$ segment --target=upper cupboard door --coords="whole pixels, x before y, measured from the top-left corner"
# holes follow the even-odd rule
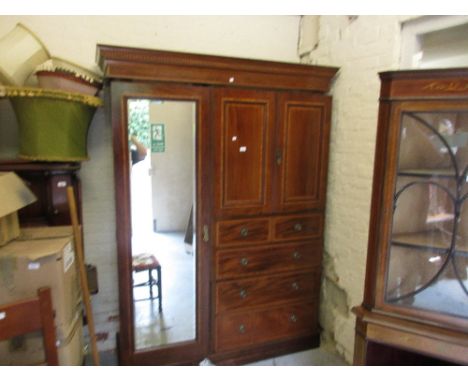
[[[277,146],[275,155],[276,165],[279,170],[279,211],[298,211],[308,209],[322,209],[325,203],[330,122],[331,97],[285,92],[278,95],[278,121],[279,125]]]
[[[216,142],[215,146],[216,154],[215,169],[216,173],[215,202],[217,216],[251,215],[271,211],[271,186],[270,165],[272,141],[274,126],[274,94],[269,92],[234,89],[217,89],[214,93],[215,122]]]

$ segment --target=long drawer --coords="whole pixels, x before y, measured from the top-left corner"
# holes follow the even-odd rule
[[[216,278],[217,280],[248,276],[268,274],[284,271],[297,271],[320,266],[322,257],[322,241],[308,242],[310,243],[284,246],[272,246],[255,249],[243,249],[219,251],[216,253],[215,262]]]
[[[287,276],[278,276],[247,278],[230,281],[221,281],[216,284],[216,313],[224,312],[230,310],[251,308],[256,306],[278,304],[307,299],[318,298],[320,285],[320,273],[318,268],[312,272]]]
[[[216,351],[223,351],[235,349],[244,346],[253,345],[257,345],[261,343],[267,343],[275,340],[291,338],[297,336],[318,334],[318,311],[316,302],[308,302],[301,304],[294,304],[270,309],[251,311],[243,313],[228,313],[217,316],[216,325],[216,336],[215,347]]]

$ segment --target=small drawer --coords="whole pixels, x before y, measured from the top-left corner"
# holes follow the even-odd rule
[[[323,214],[311,214],[309,215],[301,215],[282,217],[276,218],[273,223],[274,227],[274,240],[291,240],[311,238],[320,238],[323,233]]]
[[[216,242],[218,246],[243,245],[260,243],[268,241],[269,235],[269,219],[250,219],[248,220],[236,220],[217,222],[217,240]]]
[[[271,274],[283,271],[297,271],[320,266],[322,257],[322,242],[317,240],[309,243],[298,245],[279,246],[265,247],[257,249],[245,249],[217,251],[215,259],[216,263],[215,267],[217,280],[257,275],[262,275]]]
[[[216,312],[230,311],[240,309],[248,309],[265,305],[278,304],[300,300],[315,298],[319,298],[320,276],[319,269],[314,272],[289,276],[262,277],[250,278],[233,281],[218,282],[216,286]]]

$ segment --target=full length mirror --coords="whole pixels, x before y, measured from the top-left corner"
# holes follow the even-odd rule
[[[196,339],[196,258],[197,254],[194,218],[196,214],[195,193],[195,158],[196,102],[188,101],[141,98],[135,99],[129,98],[127,102],[127,112],[130,158],[131,225],[132,229],[131,239],[134,337],[134,346],[137,351]]]

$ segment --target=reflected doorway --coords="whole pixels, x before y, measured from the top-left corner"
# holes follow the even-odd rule
[[[196,103],[191,101],[155,99],[128,99],[127,103],[130,156],[132,161],[130,172],[132,238],[134,343],[136,350],[159,347],[181,342],[194,340],[196,336],[196,229],[193,218],[196,214],[195,195],[195,159]],[[154,285],[147,285],[151,277],[154,281]]]

